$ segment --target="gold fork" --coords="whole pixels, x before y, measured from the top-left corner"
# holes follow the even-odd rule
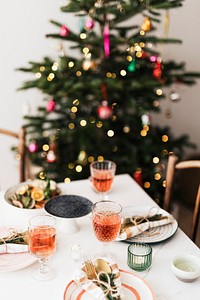
[[[85,262],[85,266],[86,272],[88,279],[96,279],[97,277],[97,276],[94,264],[93,263],[91,260],[87,259]]]

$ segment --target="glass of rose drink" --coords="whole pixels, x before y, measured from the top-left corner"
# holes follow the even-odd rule
[[[30,251],[33,255],[37,257],[40,263],[40,268],[33,270],[33,277],[39,280],[49,280],[54,278],[54,274],[53,270],[49,269],[48,264],[48,258],[54,254],[56,250],[56,227],[55,229],[56,222],[55,218],[51,216],[45,215],[40,216],[35,216],[30,219],[29,224],[29,247]]]
[[[122,208],[120,204],[116,202],[112,201],[104,200],[102,201],[96,202],[92,207],[92,219],[93,229],[96,237],[99,241],[103,243],[103,249],[102,253],[98,253],[98,255],[105,257],[114,256],[108,252],[108,245],[117,238],[120,230],[121,222],[121,214]]]
[[[115,162],[107,160],[103,160],[105,161],[94,161],[94,162],[90,164],[90,172],[93,185],[94,189],[99,193],[100,193],[101,200],[106,200],[107,198],[107,193],[111,190],[114,178],[116,171],[116,166]]]

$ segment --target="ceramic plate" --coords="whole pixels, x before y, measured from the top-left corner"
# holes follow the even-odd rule
[[[124,270],[120,270],[120,273],[123,291],[126,299],[137,300],[154,300],[155,298],[154,294],[151,288],[148,283],[137,275],[131,273]],[[77,288],[77,283],[76,285],[74,281],[70,281],[65,290],[64,296],[64,300],[93,300],[89,294],[89,293],[79,287]]]
[[[174,219],[173,218],[173,222],[169,224],[156,227],[148,230],[144,233],[142,233],[134,237],[127,239],[126,242],[136,242],[151,243],[155,243],[163,241],[169,238],[175,234],[178,228],[178,224],[176,220]],[[122,215],[125,217],[136,216],[143,216],[148,215],[151,210],[151,214],[156,213],[161,214],[165,216],[169,216],[170,214],[166,211],[158,207],[144,206],[140,207],[134,206],[123,207]]]
[[[92,205],[93,203],[89,200],[88,199],[81,196],[75,195],[61,195],[55,197],[51,199],[45,204],[44,208],[46,212],[54,216],[64,218],[75,218],[84,216],[90,213],[91,211]]]
[[[21,252],[23,253],[7,254],[9,253],[1,254],[0,255],[0,272],[9,272],[19,270],[27,267],[28,266],[29,266],[37,261],[37,259],[28,252]],[[5,237],[9,232],[9,228],[7,227],[0,227],[0,237]]]

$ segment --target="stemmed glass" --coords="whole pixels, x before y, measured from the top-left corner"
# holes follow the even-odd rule
[[[96,237],[99,241],[103,243],[103,249],[102,253],[97,254],[103,257],[109,257],[109,256],[113,257],[113,255],[109,253],[108,249],[108,245],[117,238],[120,230],[121,222],[121,214],[122,208],[120,204],[116,202],[112,201],[104,200],[106,201],[100,201],[93,204],[92,209],[92,219],[93,229]]]
[[[94,189],[98,192],[100,193],[101,200],[105,200],[109,197],[107,197],[107,193],[111,190],[115,174],[116,170],[116,166],[115,162],[109,160],[105,160],[100,162],[98,161],[94,161],[94,162],[90,164],[90,172],[93,185]]]
[[[49,269],[48,264],[48,258],[55,253],[56,249],[56,227],[55,229],[56,222],[55,218],[51,216],[45,215],[40,216],[35,216],[30,219],[29,224],[29,245],[30,251],[33,255],[37,257],[40,263],[40,268],[33,270],[33,277],[39,280],[49,280],[53,278],[55,274],[53,270]]]

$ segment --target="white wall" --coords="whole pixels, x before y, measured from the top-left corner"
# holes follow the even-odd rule
[[[0,118],[0,127],[18,131],[23,121],[23,113],[33,104],[40,102],[41,96],[38,91],[31,90],[24,92],[17,92],[16,90],[29,75],[14,70],[19,67],[27,66],[28,61],[40,61],[46,55],[56,57],[56,46],[60,42],[45,38],[45,34],[55,32],[55,28],[48,21],[52,19],[68,24],[70,28],[78,28],[77,20],[73,19],[66,14],[60,12],[60,6],[65,5],[66,1],[46,0],[39,1],[29,0],[16,0],[11,3],[6,1],[2,4],[0,12],[0,34],[1,40],[0,55],[1,59],[0,66],[1,101]],[[171,12],[170,25],[170,36],[183,39],[183,45],[172,46],[163,48],[163,57],[186,62],[188,70],[200,71],[199,47],[200,47],[199,29],[200,23],[199,17],[200,3],[198,0],[185,0],[183,8]],[[163,110],[162,114],[153,116],[153,122],[161,124],[168,124],[173,130],[174,134],[178,135],[182,133],[187,133],[198,146],[196,152],[200,153],[200,144],[199,131],[200,127],[199,114],[200,105],[199,100],[200,81],[198,79],[198,84],[189,88],[185,87],[180,89],[181,99],[180,103],[171,103],[165,100],[162,104]],[[18,182],[17,162],[14,158],[13,154],[9,149],[9,145],[13,145],[13,140],[6,137],[0,138],[0,185],[3,190]],[[169,104],[172,111],[172,118],[168,119],[165,116],[165,111]]]

